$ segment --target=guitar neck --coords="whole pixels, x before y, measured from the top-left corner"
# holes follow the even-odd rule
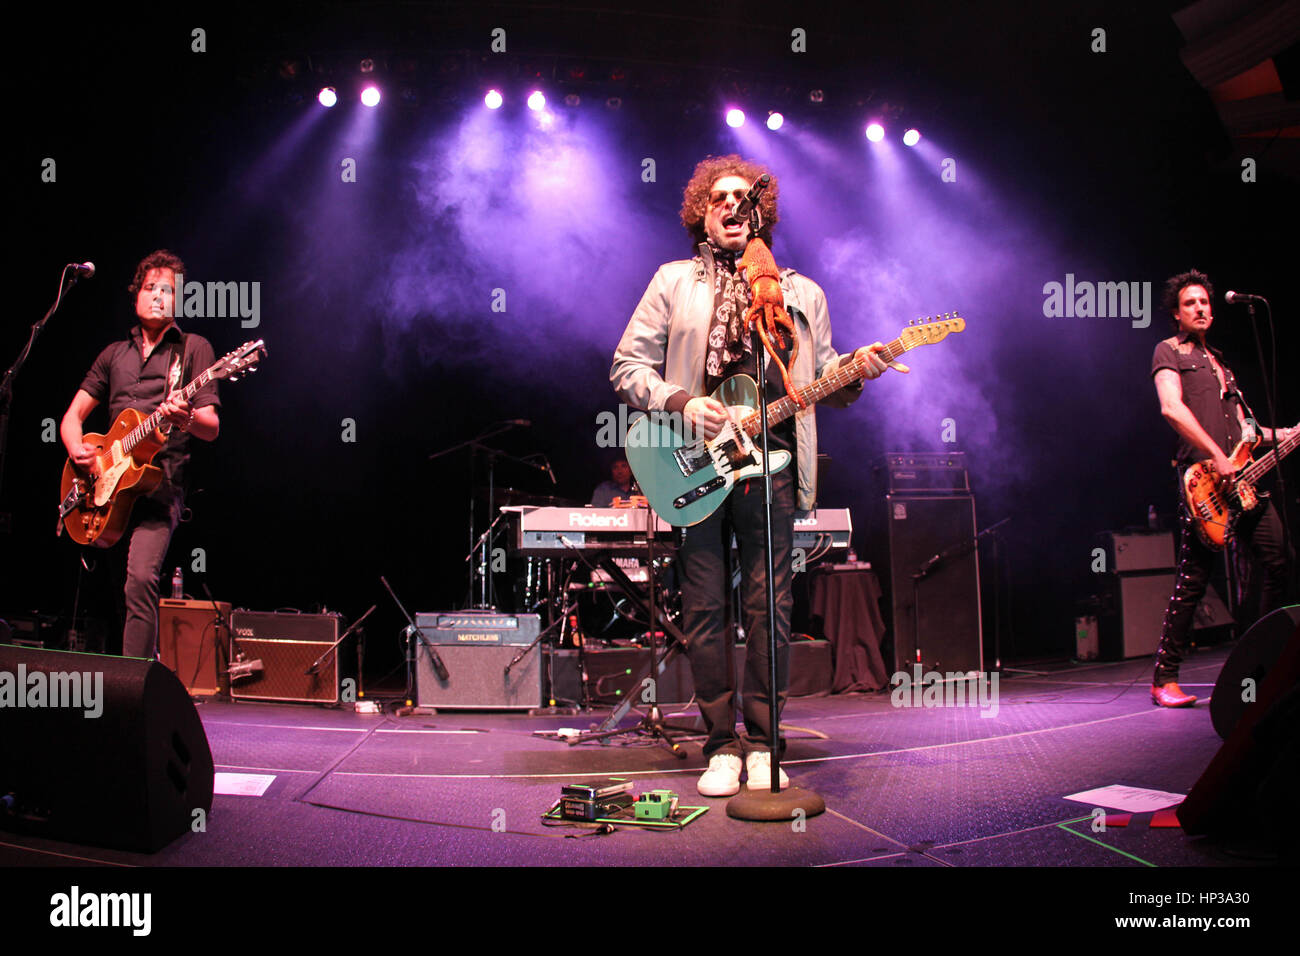
[[[123,439],[122,444],[124,453],[129,453],[142,441],[161,425],[163,420],[159,410],[155,410]],[[200,389],[211,381],[212,369],[208,369],[181,390],[181,397],[188,402]]]
[[[1244,468],[1237,475],[1238,482],[1243,480],[1249,484],[1254,484],[1270,470],[1277,461],[1289,454],[1300,444],[1300,430],[1276,444],[1276,456],[1273,448]]]
[[[868,364],[865,357],[858,356],[814,382],[795,391],[805,407],[817,403],[834,393],[864,378],[867,373]],[[768,426],[776,425],[797,412],[801,406],[789,395],[768,404]],[[909,349],[900,338],[894,338],[879,353],[885,362],[892,362]],[[743,419],[742,426],[750,435],[756,435],[761,427],[759,412],[754,412]]]

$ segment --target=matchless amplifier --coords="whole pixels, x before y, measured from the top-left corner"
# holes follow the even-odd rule
[[[436,673],[429,648],[416,638],[415,654],[418,701],[420,705],[444,709],[491,709],[525,710],[542,706],[542,649],[540,645],[527,652],[506,674],[506,669],[537,637],[540,631],[540,616],[535,614],[514,615],[479,611],[416,614],[416,622],[445,665],[448,675],[445,681]]]

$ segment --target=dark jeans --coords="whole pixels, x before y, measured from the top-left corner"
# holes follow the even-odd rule
[[[160,594],[160,577],[172,534],[179,521],[183,503],[183,495],[165,482],[152,495],[139,499],[135,504],[126,533],[112,550],[114,581],[124,581],[119,609],[124,615],[122,655],[129,657],[156,659],[158,650],[158,605]]]
[[[736,486],[722,506],[708,520],[686,529],[677,559],[681,583],[683,629],[690,643],[688,651],[697,699],[708,737],[703,749],[706,759],[716,753],[733,754],[770,750],[771,741],[764,512],[763,479],[751,479]],[[788,681],[788,647],[792,601],[792,557],[795,461],[773,477],[772,521],[778,675],[778,712],[784,706]],[[739,549],[741,572],[741,616],[747,642],[742,704],[745,731],[743,737],[736,736],[733,640],[728,624],[730,584],[727,574],[733,529]]]
[[[1198,537],[1184,499],[1180,495],[1181,545],[1175,588],[1166,612],[1153,680],[1155,687],[1177,681],[1180,666],[1186,651],[1195,609],[1205,593],[1215,562],[1221,553],[1208,548]],[[1258,508],[1242,515],[1235,527],[1235,540],[1246,542],[1263,576],[1260,616],[1282,605],[1287,587],[1281,523],[1271,501],[1263,498]]]

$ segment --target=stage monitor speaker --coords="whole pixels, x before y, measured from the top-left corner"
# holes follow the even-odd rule
[[[1255,828],[1264,832],[1272,846],[1300,846],[1300,836],[1294,817],[1297,754],[1300,737],[1300,605],[1275,610],[1256,623],[1243,637],[1222,668],[1211,699],[1211,722],[1226,739],[1176,812],[1184,831],[1192,835]],[[1251,679],[1252,702],[1241,701],[1247,679]]]
[[[231,668],[236,669],[240,663],[261,662],[248,676],[233,675],[230,686],[232,699],[255,700],[334,704],[340,699],[339,647],[329,650],[339,636],[339,616],[335,614],[268,613],[236,610],[231,613]],[[323,654],[324,658],[314,673],[307,672]]]
[[[0,702],[4,721],[0,747],[0,827],[56,840],[153,853],[191,829],[198,809],[206,815],[212,807],[214,768],[209,745],[193,701],[175,674],[157,661],[59,651],[37,650],[4,645],[0,647]]]
[[[1267,676],[1300,626],[1300,604],[1278,609],[1260,619],[1244,634],[1223,665],[1211,696],[1210,713],[1213,726],[1220,737],[1226,740],[1245,712],[1252,704],[1246,700],[1247,695],[1255,702]]]
[[[226,671],[229,642],[229,622],[231,606],[227,601],[214,604],[208,601],[161,599],[159,603],[159,655],[161,662],[175,673],[192,695],[207,696],[229,692],[229,679]]]
[[[910,671],[918,661],[928,670],[966,673],[983,671],[981,607],[977,550],[972,550],[938,564],[918,586],[920,616],[918,628],[913,615],[913,576],[932,556],[974,540],[976,532],[974,498],[968,495],[950,496],[887,495],[894,657],[894,672]]]
[[[416,622],[437,651],[448,672],[445,682],[435,672],[428,647],[414,637],[418,704],[441,709],[485,709],[526,710],[542,706],[542,647],[534,647],[505,675],[505,669],[540,633],[540,616],[536,614],[511,615],[492,612],[417,613]]]

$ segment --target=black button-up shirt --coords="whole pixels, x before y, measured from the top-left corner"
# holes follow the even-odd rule
[[[1216,349],[1210,349],[1223,372],[1223,384],[1214,369],[1205,346],[1187,334],[1181,332],[1172,338],[1161,341],[1155,348],[1151,372],[1152,377],[1161,369],[1168,368],[1179,373],[1182,389],[1182,400],[1199,423],[1225,454],[1229,456],[1243,435],[1237,412],[1239,406],[1245,410],[1233,373],[1224,365],[1221,353]],[[1206,459],[1205,455],[1180,435],[1175,459],[1180,466]]]
[[[142,329],[136,325],[127,339],[112,343],[101,352],[92,365],[80,387],[99,403],[107,403],[111,424],[123,410],[133,408],[150,415],[160,405],[171,391],[185,386],[215,362],[214,348],[204,337],[189,334],[189,353],[181,367],[185,336],[174,323],[164,334],[147,359],[142,359]],[[185,466],[189,460],[189,434],[173,427],[168,443],[154,456],[153,463],[163,468],[166,479],[177,487],[184,488]],[[208,406],[221,407],[214,380],[198,391],[191,400],[191,407],[196,409]]]

